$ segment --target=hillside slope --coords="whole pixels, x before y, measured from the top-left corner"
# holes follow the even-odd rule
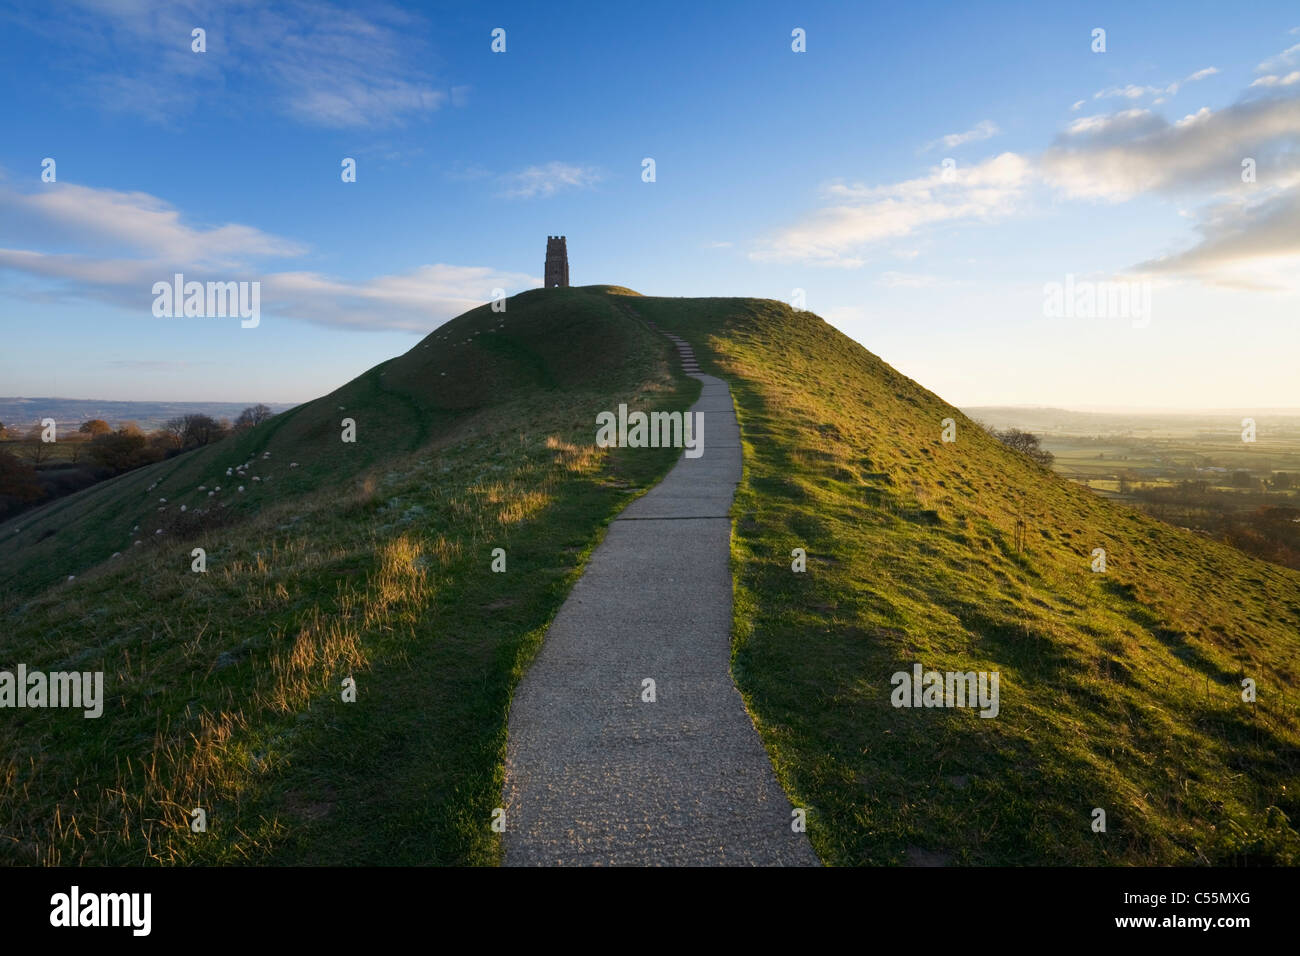
[[[809,807],[813,845],[829,863],[1227,864],[1300,862],[1300,718],[1296,695],[1300,650],[1300,575],[1109,503],[1001,446],[964,415],[816,317],[769,300],[645,298],[625,298],[625,306],[691,342],[705,371],[728,380],[736,400],[745,444],[746,471],[732,515],[736,611],[733,671],[794,805]],[[927,670],[1000,672],[1000,713],[987,720],[971,709],[893,707],[891,676],[919,663]],[[792,572],[794,548],[807,550],[807,572]],[[1257,683],[1257,703],[1242,702],[1244,678]],[[956,442],[941,441],[944,418],[956,422]],[[1106,572],[1090,569],[1097,547],[1106,551]],[[1106,832],[1092,831],[1096,808],[1106,811]]]
[[[745,474],[733,508],[734,674],[794,806],[808,808],[812,843],[826,863],[1299,863],[1300,716],[1295,695],[1300,637],[1300,576],[1102,500],[1002,447],[962,414],[814,316],[768,300],[650,298],[608,287],[530,292],[510,300],[505,317],[480,308],[452,321],[400,357],[238,439],[113,480],[0,526],[0,667],[105,669],[110,698],[100,721],[60,711],[8,711],[0,725],[0,860],[20,862],[494,863],[499,851],[487,817],[500,800],[506,712],[514,686],[608,520],[671,466],[673,451],[594,448],[594,413],[623,403],[684,409],[699,386],[675,373],[668,345],[643,319],[688,339],[706,371],[730,383],[745,442]],[[917,664],[938,671],[997,671],[1000,712],[891,706],[891,675]],[[191,834],[189,812],[208,809],[209,833]],[[340,702],[341,678],[357,677],[357,703]],[[190,572],[192,547],[208,551],[207,574]],[[356,419],[357,443],[340,442],[341,418]],[[507,549],[508,572],[489,571],[494,547]],[[1242,703],[1242,679],[1257,682],[1258,702]],[[793,549],[807,550],[807,572],[791,571]],[[1094,548],[1107,551],[1106,573],[1090,570]],[[947,418],[956,421],[956,442],[940,440]],[[226,467],[248,464],[243,481],[225,477]],[[1095,809],[1106,811],[1106,832],[1093,832]]]
[[[625,314],[598,288],[530,291],[509,300],[504,314],[478,308],[441,327],[403,355],[243,436],[128,474],[0,526],[0,669],[105,671],[105,715],[95,720],[67,710],[5,710],[0,721],[0,861],[24,863],[492,863],[499,854],[489,815],[499,803],[506,717],[512,688],[608,520],[672,466],[673,450],[620,451],[593,448],[595,414],[624,402],[639,408],[687,407],[699,384],[676,373],[668,342]],[[207,812],[207,833],[189,830],[195,807]],[[192,549],[206,550],[206,573],[192,571]],[[346,677],[356,679],[356,703],[341,700]],[[355,421],[356,443],[342,442],[344,417]],[[505,550],[505,572],[491,570],[495,548]]]

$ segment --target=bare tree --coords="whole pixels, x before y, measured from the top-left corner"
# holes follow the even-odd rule
[[[239,430],[254,427],[263,423],[271,417],[273,413],[267,405],[259,403],[244,409],[235,420],[235,428]]]
[[[42,440],[43,427],[38,424],[32,426],[28,431],[22,447],[24,456],[36,466],[52,457],[54,450],[54,442],[47,443]]]
[[[182,416],[171,419],[165,422],[159,430],[162,434],[166,436],[172,446],[176,448],[184,447],[186,428],[186,418]]]
[[[184,443],[186,447],[197,447],[213,443],[225,437],[228,433],[221,423],[209,416],[201,414],[185,415]]]
[[[994,428],[988,428],[989,433],[1003,444],[1012,449],[1026,455],[1043,467],[1050,467],[1054,461],[1054,455],[1041,448],[1039,437],[1031,433],[1015,428],[1011,428],[1001,431]]]

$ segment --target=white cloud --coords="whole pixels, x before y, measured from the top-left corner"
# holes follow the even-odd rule
[[[1227,198],[1209,206],[1201,214],[1196,228],[1201,237],[1197,243],[1183,252],[1154,259],[1135,267],[1135,272],[1194,278],[1213,285],[1245,289],[1300,292],[1300,188],[1267,190],[1259,199]]]
[[[944,224],[986,222],[1027,210],[1030,186],[1040,182],[1067,198],[1120,203],[1146,194],[1177,201],[1180,213],[1193,221],[1200,237],[1183,250],[1146,261],[1135,269],[1169,280],[1182,279],[1252,289],[1295,289],[1300,272],[1300,151],[1300,79],[1287,76],[1257,84],[1263,87],[1216,111],[1204,106],[1172,122],[1149,109],[1138,107],[1073,120],[1039,156],[1025,156],[1009,153],[951,171],[947,180],[938,166],[925,177],[883,185],[833,183],[823,188],[822,206],[800,220],[754,243],[751,260],[859,268],[876,254],[878,244]],[[921,281],[900,273],[884,273],[879,280],[888,285],[913,288]],[[1242,183],[1243,160],[1254,159],[1259,182]],[[1188,79],[1212,75],[1206,67]]]
[[[1137,109],[1076,121],[1041,157],[1039,164],[1044,179],[1069,196],[1119,202],[1141,195],[1159,194],[1178,199],[1198,198],[1205,206],[1197,211],[1178,210],[1195,221],[1199,238],[1186,249],[1135,265],[1133,272],[1240,289],[1300,291],[1300,156],[1293,147],[1300,135],[1300,86],[1279,80],[1255,85],[1292,87],[1246,97],[1217,111],[1204,107],[1172,123],[1147,110]],[[1242,183],[1242,163],[1247,158],[1255,160],[1258,182]]]
[[[1156,95],[1170,91],[1166,88],[1161,88],[1149,86],[1140,86],[1129,84],[1123,87],[1113,87],[1099,91],[1094,94],[1093,99],[1113,98],[1120,97],[1130,99],[1137,99],[1147,95]]]
[[[1162,87],[1158,86],[1127,84],[1123,86],[1114,86],[1095,92],[1092,99],[1121,98],[1136,100],[1148,96],[1160,97],[1155,102],[1163,102],[1165,97],[1177,94],[1183,85],[1204,79],[1220,72],[1218,68],[1211,66],[1194,72],[1180,81],[1174,81]],[[1084,101],[1080,101],[1072,108],[1077,109]]]
[[[1000,132],[996,124],[989,120],[983,120],[970,129],[960,133],[948,134],[926,145],[923,149],[927,151],[939,146],[947,148],[955,148],[966,143],[988,139]]]
[[[541,280],[532,275],[502,272],[485,267],[436,264],[422,266],[410,272],[357,281],[326,276],[312,272],[281,272],[262,276],[264,311],[301,318],[320,324],[365,329],[396,329],[423,332],[487,301],[495,288],[517,291],[542,285]]]
[[[502,176],[502,189],[498,195],[508,198],[521,198],[548,197],[563,189],[579,189],[592,187],[603,178],[599,168],[553,161],[542,166],[530,166],[518,172]]]
[[[541,285],[537,277],[479,266],[428,264],[407,272],[362,279],[341,278],[310,271],[268,271],[265,260],[305,255],[306,246],[240,223],[206,227],[186,223],[178,210],[153,195],[58,184],[27,195],[0,190],[3,229],[30,240],[79,247],[76,251],[49,252],[18,248],[0,248],[0,269],[45,280],[45,285],[30,292],[33,297],[87,299],[109,303],[150,317],[154,282],[170,282],[176,272],[193,281],[260,281],[263,314],[301,319],[325,325],[364,329],[425,331],[488,300],[495,288],[517,291]],[[115,253],[106,257],[85,249],[106,243]]]
[[[1295,71],[1283,77],[1275,75],[1267,75],[1259,77],[1251,83],[1251,87],[1266,87],[1289,86],[1300,82],[1300,71]]]
[[[1011,213],[1029,180],[1029,165],[1023,157],[1008,152],[973,166],[955,168],[950,172],[935,166],[928,176],[880,187],[837,183],[826,186],[823,194],[833,203],[820,209],[800,223],[760,242],[748,256],[754,261],[799,262],[855,269],[865,264],[865,249],[883,240],[907,236],[927,226],[945,222],[979,220],[986,221]]]
[[[1287,67],[1300,62],[1300,44],[1295,44],[1282,52],[1261,62],[1256,68],[1257,72],[1264,73],[1274,73],[1283,71]]]
[[[1172,124],[1149,110],[1137,109],[1077,120],[1044,153],[1039,162],[1044,178],[1071,196],[1121,201],[1148,191],[1178,192],[1196,188],[1221,189],[1240,184],[1239,174],[1242,157],[1254,157],[1262,166],[1268,158],[1274,179],[1293,175],[1300,160],[1290,145],[1300,133],[1300,100],[1293,96],[1274,96],[1241,100],[1216,112],[1204,108]]]
[[[0,204],[14,220],[48,238],[71,239],[83,243],[100,240],[119,253],[123,247],[146,256],[166,257],[203,266],[237,266],[254,257],[280,257],[301,255],[306,249],[301,244],[242,224],[228,224],[204,227],[183,222],[179,211],[163,200],[142,192],[125,192],[59,183],[25,194],[8,191],[0,193]]]

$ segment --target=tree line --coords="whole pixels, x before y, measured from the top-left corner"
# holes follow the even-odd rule
[[[44,429],[38,423],[21,432],[0,422],[0,521],[33,506],[106,479],[221,440],[265,423],[274,414],[264,403],[246,407],[233,422],[201,414],[188,414],[168,420],[158,429],[146,433],[133,421],[120,422],[116,428],[100,418],[83,422],[74,434],[57,436],[54,442],[43,441]]]

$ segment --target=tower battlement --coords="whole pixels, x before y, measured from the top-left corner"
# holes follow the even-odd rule
[[[544,284],[545,288],[569,287],[569,269],[568,265],[566,236],[548,236],[546,256],[544,267]]]

